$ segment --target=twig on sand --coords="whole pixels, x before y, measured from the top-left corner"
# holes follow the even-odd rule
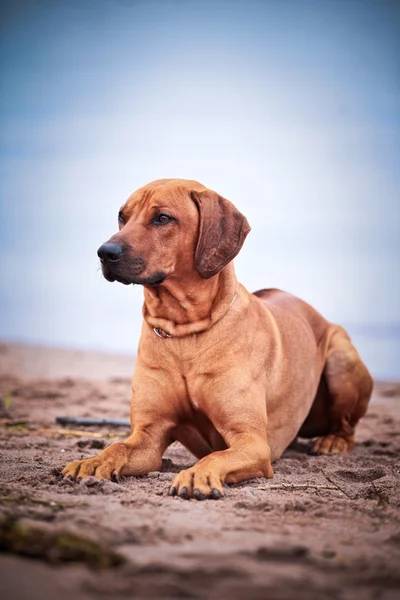
[[[95,426],[102,426],[123,427],[130,428],[130,421],[128,420],[115,419],[97,418],[73,417],[63,416],[59,416],[55,418],[57,423],[63,425],[70,425]]]
[[[258,490],[268,491],[269,490],[283,490],[287,491],[312,489],[319,490],[338,490],[337,486],[332,485],[310,484],[274,484],[264,487],[257,487]]]
[[[332,480],[330,476],[326,474],[322,469],[321,471],[322,473],[327,480],[328,481],[331,483],[347,497],[352,500],[356,499],[355,498],[349,494],[340,486],[334,481]]]
[[[257,489],[266,491],[271,490],[283,490],[287,491],[302,490],[310,489],[319,490],[333,490],[342,492],[346,496],[352,500],[356,499],[350,495],[340,486],[336,482],[332,480],[330,476],[326,474],[322,469],[321,471],[328,482],[333,485],[309,484],[288,484],[284,483],[280,484],[273,484],[266,487],[258,487]]]
[[[378,499],[378,507],[384,507],[388,505],[390,503],[388,494],[377,488],[374,482],[371,482],[372,484],[373,489]]]
[[[14,430],[19,433],[26,435],[30,434],[41,435],[47,435],[54,436],[59,435],[77,437],[100,438],[106,438],[111,440],[120,438],[120,435],[116,435],[113,433],[104,433],[89,431],[73,430],[61,428],[61,429],[44,428],[40,428],[36,429],[32,427],[24,426],[20,425],[16,426],[12,425],[6,425],[6,429]]]

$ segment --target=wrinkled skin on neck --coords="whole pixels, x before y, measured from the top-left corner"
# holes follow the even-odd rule
[[[205,280],[194,274],[192,278],[188,278],[182,281],[171,278],[155,288],[145,285],[143,315],[145,320],[151,327],[160,328],[171,335],[180,337],[207,330],[225,314],[235,297],[237,281],[232,263],[211,279]]]

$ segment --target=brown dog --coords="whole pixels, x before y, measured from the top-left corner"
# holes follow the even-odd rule
[[[192,467],[179,473],[174,479],[169,494],[187,498],[217,498],[223,495],[223,485],[253,478],[273,476],[272,462],[279,457],[296,436],[317,437],[312,450],[314,454],[346,452],[354,445],[354,427],[366,411],[372,388],[372,380],[344,329],[328,322],[308,304],[287,293],[273,289],[250,293],[236,280],[232,260],[239,251],[250,229],[246,219],[230,202],[197,182],[177,179],[156,181],[136,191],[119,211],[119,231],[98,250],[105,279],[126,284],[136,283],[144,285],[143,324],[132,388],[130,437],[124,442],[113,444],[94,458],[69,463],[61,473],[77,481],[90,476],[118,480],[120,476],[139,476],[160,469],[162,456],[169,444],[177,439],[200,460]]]

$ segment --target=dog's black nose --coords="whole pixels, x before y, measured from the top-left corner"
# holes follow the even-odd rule
[[[123,251],[121,246],[115,243],[111,242],[106,242],[99,248],[97,252],[98,256],[101,260],[106,261],[116,262],[121,258]]]

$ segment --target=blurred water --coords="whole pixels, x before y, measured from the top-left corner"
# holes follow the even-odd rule
[[[375,377],[399,377],[400,269],[400,80],[397,73],[400,50],[400,13],[397,2],[266,0],[148,0],[144,1],[106,0],[16,0],[1,4],[0,190],[0,337],[57,345],[133,353],[139,338],[142,290],[107,284],[98,272],[97,247],[115,232],[118,208],[135,188],[160,177],[195,178],[232,200],[247,217],[253,229],[236,261],[238,278],[250,290],[276,286],[304,298],[330,320],[348,325],[349,331]]]
[[[380,332],[378,327],[374,333],[360,332],[358,327],[354,327],[354,333],[349,325],[347,329],[356,348],[375,379],[391,379],[400,380],[400,335],[398,331],[398,326],[394,326],[392,333],[388,332],[387,327],[382,328]]]

